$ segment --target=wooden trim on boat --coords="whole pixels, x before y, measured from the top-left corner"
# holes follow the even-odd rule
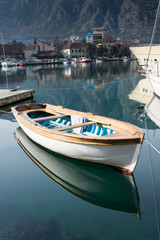
[[[59,114],[55,115],[49,116],[39,118],[35,118],[31,120],[37,122],[38,121],[49,120],[58,118],[67,117],[70,115],[64,114],[65,115]]]
[[[76,143],[81,144],[101,145],[121,145],[136,144],[140,143],[140,139],[138,136],[125,133],[123,134],[124,133],[117,134],[117,133],[105,136],[99,137],[97,136],[93,137],[84,135],[68,133],[63,132],[56,129],[55,130],[51,129],[49,129],[39,124],[34,123],[36,122],[31,122],[23,117],[22,115],[17,115],[17,119],[19,123],[20,123],[25,127],[34,132],[45,137],[61,141]]]
[[[58,106],[46,105],[46,108],[42,109],[42,108],[38,110],[46,111],[46,112],[54,114],[56,110],[61,111],[63,110],[65,115],[75,114],[88,118],[92,121],[88,124],[97,124],[93,121],[99,120],[100,121],[111,123],[111,129],[114,130],[118,131],[118,133],[116,133],[104,136],[88,136],[80,134],[69,133],[63,132],[63,130],[67,130],[69,126],[59,129],[49,129],[37,123],[27,116],[27,118],[25,118],[25,114],[32,110],[32,109],[21,112],[17,111],[16,107],[12,107],[12,111],[19,123],[20,123],[25,127],[32,131],[45,137],[61,141],[70,142],[79,144],[102,145],[114,145],[139,144],[143,142],[143,139],[144,135],[139,128],[129,123],[126,123],[118,120],[112,119],[106,117],[93,115],[91,119],[91,115],[86,113],[68,109]],[[74,128],[73,127],[72,125],[70,129]],[[102,124],[102,126],[107,126]],[[34,112],[36,110],[34,109],[33,109]],[[82,126],[84,125],[79,125]],[[75,126],[78,127],[80,126]]]

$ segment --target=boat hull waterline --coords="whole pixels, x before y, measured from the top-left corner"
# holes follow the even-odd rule
[[[127,174],[129,174],[133,172],[136,166],[140,152],[141,147],[143,140],[143,134],[140,129],[133,125],[116,120],[89,114],[64,108],[60,106],[48,105],[43,105],[43,108],[37,104],[30,104],[29,108],[24,106],[24,104],[22,108],[26,109],[21,111],[21,106],[12,108],[12,111],[17,121],[23,130],[28,136],[30,138],[42,146],[50,150],[63,155],[80,160],[93,162],[112,166],[117,168]],[[83,116],[87,119],[87,123],[83,123],[82,126],[89,125],[93,122],[97,124],[96,126],[103,125],[103,127],[106,123],[113,132],[114,130],[114,134],[110,134],[103,136],[89,135],[91,136],[81,134],[64,132],[67,129],[71,129],[74,125],[66,127],[62,127],[58,129],[50,129],[42,125],[39,120],[44,119],[45,117],[35,119],[31,119],[28,115],[33,112],[34,113],[41,110],[45,112],[54,114],[53,118],[57,116],[58,118],[57,112],[62,114],[62,116],[67,115],[71,116],[72,114],[76,115]],[[132,135],[129,131],[133,132]]]

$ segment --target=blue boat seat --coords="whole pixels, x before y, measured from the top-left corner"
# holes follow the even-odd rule
[[[84,132],[83,133],[84,135],[93,136],[103,136],[111,134],[116,133],[116,131],[114,131],[111,129],[106,128],[93,124],[95,125],[87,126]]]
[[[103,136],[115,133],[117,132],[111,129],[107,128],[94,124],[89,126],[84,127],[83,132],[81,134],[89,136]],[[68,117],[61,117],[63,118],[59,118],[50,120],[43,120],[38,123],[50,129],[58,128],[61,127],[70,126],[71,124],[71,119]],[[64,132],[70,133],[74,133],[73,129],[69,129]]]
[[[56,127],[63,127],[71,125],[71,121],[67,118],[59,118],[55,120],[51,120],[50,123]]]

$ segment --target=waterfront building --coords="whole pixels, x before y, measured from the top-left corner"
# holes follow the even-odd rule
[[[29,59],[31,56],[36,55],[37,55],[38,51],[38,49],[37,44],[36,44],[29,46],[24,49],[24,55],[25,59]]]
[[[88,57],[88,55],[86,47],[84,43],[70,43],[66,45],[65,45],[62,50],[61,52],[65,58],[75,58]]]
[[[24,54],[21,47],[19,45],[7,44],[2,45],[4,46],[0,45],[0,58],[1,60],[5,58],[11,58],[20,59],[24,58]]]
[[[101,28],[93,28],[93,31],[90,31],[86,32],[86,42],[89,43],[93,43],[95,45],[101,44],[114,42],[114,39],[110,36],[106,34],[106,31],[104,27],[99,27]]]
[[[47,42],[40,40],[37,39],[35,42],[35,44],[27,47],[27,48],[24,49],[24,53],[25,59],[29,59],[31,56],[36,55],[37,55],[38,58],[53,58],[55,54],[56,49],[53,43],[54,42]]]
[[[56,49],[53,42],[46,42],[42,40],[37,39],[36,42],[38,48],[38,52],[44,51],[43,52],[51,51],[55,51]]]

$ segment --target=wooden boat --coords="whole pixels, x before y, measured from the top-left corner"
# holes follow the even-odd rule
[[[26,104],[11,108],[17,121],[27,135],[34,141],[46,148],[57,153],[73,158],[112,166],[128,174],[133,172],[137,163],[144,135],[140,129],[134,125],[117,120],[78,111],[68,109],[61,106],[56,106],[48,104]]]
[[[122,173],[110,167],[102,165],[68,158],[63,156],[59,156],[52,152],[31,141],[20,127],[18,127],[15,132],[15,137],[18,143],[23,150],[38,167],[53,180],[59,184],[67,190],[76,196],[82,199],[98,206],[118,211],[121,211],[135,214],[138,217],[140,217],[139,200],[139,196],[134,177],[132,174],[128,175]]]

